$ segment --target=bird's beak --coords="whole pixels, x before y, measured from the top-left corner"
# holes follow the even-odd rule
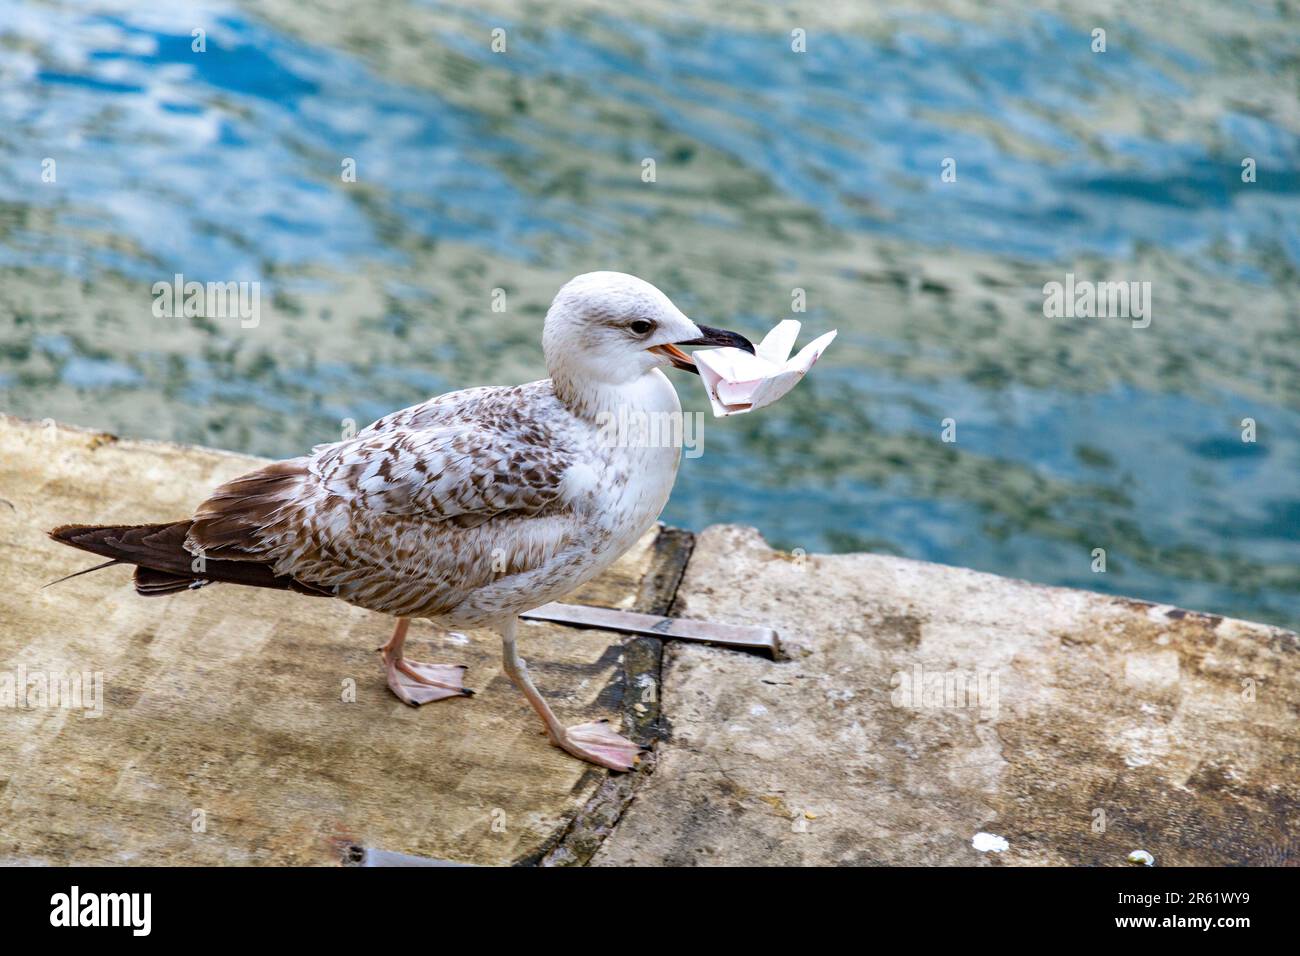
[[[663,355],[669,358],[674,367],[699,374],[696,364],[692,356],[678,348],[679,345],[691,345],[740,348],[754,355],[755,349],[751,342],[743,336],[735,332],[699,325],[701,336],[690,340],[684,340],[674,344],[665,344],[653,347],[649,350]]]

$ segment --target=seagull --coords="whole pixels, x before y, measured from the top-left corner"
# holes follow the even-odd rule
[[[54,540],[111,559],[80,574],[119,564],[134,565],[134,589],[143,596],[166,595],[220,582],[331,597],[397,618],[391,639],[380,650],[389,689],[410,706],[469,695],[462,666],[416,662],[402,654],[411,619],[429,619],[442,629],[493,628],[502,638],[504,670],[536,711],[552,744],[579,758],[616,771],[633,770],[642,748],[614,731],[606,719],[564,727],[532,681],[516,645],[517,615],[568,594],[609,567],[652,526],[668,500],[678,469],[681,431],[661,426],[682,414],[677,393],[662,369],[671,366],[699,374],[692,357],[678,346],[755,347],[738,333],[695,324],[654,285],[626,273],[594,272],[575,277],[560,289],[545,317],[542,345],[549,378],[521,385],[479,387],[450,392],[387,415],[348,439],[316,446],[310,454],[266,465],[217,487],[188,520],[142,525],[63,525],[48,533]]]

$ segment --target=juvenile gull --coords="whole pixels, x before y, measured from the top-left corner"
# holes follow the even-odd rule
[[[565,728],[538,692],[516,647],[517,615],[563,596],[607,568],[651,527],[667,502],[679,464],[679,443],[662,441],[662,422],[680,415],[679,397],[660,368],[671,365],[695,372],[694,362],[678,345],[753,347],[742,335],[694,324],[655,286],[628,274],[596,271],[571,280],[558,292],[546,316],[542,339],[549,379],[511,387],[481,387],[452,392],[391,414],[344,441],[318,446],[308,455],[271,464],[218,487],[189,520],[138,526],[64,525],[49,533],[58,541],[113,559],[108,564],[134,564],[137,593],[158,596],[222,581],[332,597],[398,618],[392,637],[382,649],[388,686],[411,706],[473,693],[463,687],[463,667],[407,660],[402,649],[411,618],[427,618],[444,628],[493,627],[503,639],[504,669],[542,719],[551,742],[577,757],[616,770],[631,770],[641,749],[601,720]],[[609,421],[620,422],[618,441],[610,441]]]

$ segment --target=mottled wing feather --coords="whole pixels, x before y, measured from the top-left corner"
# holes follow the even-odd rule
[[[561,485],[574,457],[541,423],[546,416],[530,415],[529,404],[547,398],[537,389],[526,386],[508,389],[475,389],[450,394],[393,414],[347,440],[317,448],[311,456],[277,463],[224,484],[197,510],[186,546],[217,558],[271,562],[277,574],[333,589],[356,604],[406,614],[427,590],[448,603],[491,578],[502,530],[523,521],[536,524],[536,533],[524,536],[532,546],[506,558],[513,574],[546,561],[561,544],[549,520],[563,506]]]
[[[323,490],[372,514],[417,515],[432,521],[470,517],[489,518],[500,514],[535,515],[546,509],[560,495],[560,484],[570,459],[567,455],[477,423],[416,430],[401,429],[358,436],[324,450],[310,465]]]

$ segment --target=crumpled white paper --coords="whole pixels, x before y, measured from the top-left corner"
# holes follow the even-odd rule
[[[756,347],[756,355],[734,347],[695,351],[693,356],[716,418],[742,414],[775,403],[795,386],[815,363],[837,334],[837,330],[826,333],[805,346],[792,360],[789,356],[802,324],[795,320],[784,320],[771,330]]]

